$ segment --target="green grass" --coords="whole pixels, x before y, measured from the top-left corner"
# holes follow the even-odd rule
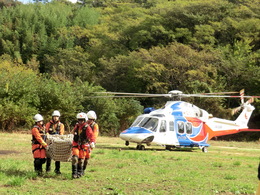
[[[12,134],[0,133],[1,138],[0,147],[0,194],[56,194],[60,195],[69,194],[115,194],[119,195],[130,194],[143,195],[154,194],[163,195],[167,194],[182,195],[190,194],[194,195],[231,194],[254,194],[258,185],[257,174],[260,152],[260,142],[236,142],[210,141],[211,147],[208,148],[209,153],[203,153],[199,150],[187,151],[165,151],[163,147],[155,146],[146,147],[144,151],[135,150],[136,145],[131,143],[129,147],[124,146],[124,142],[118,138],[99,137],[97,146],[93,151],[85,176],[83,178],[71,180],[71,162],[61,162],[61,169],[62,175],[57,176],[52,172],[39,177],[33,172],[33,159],[30,142],[31,138],[31,134]],[[54,163],[52,163],[52,171],[54,168]]]

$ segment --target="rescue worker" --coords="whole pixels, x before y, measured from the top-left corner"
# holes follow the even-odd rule
[[[46,136],[45,133],[45,129],[42,115],[38,114],[36,114],[33,119],[34,119],[35,123],[31,131],[32,135],[32,151],[34,159],[34,168],[38,175],[42,175],[42,165],[45,163],[46,159],[46,150],[48,146],[46,142],[45,141]]]
[[[260,181],[260,164],[259,162],[258,169],[258,175],[257,176]]]
[[[256,193],[256,195],[260,195],[260,164],[259,162],[258,168],[258,172],[257,176],[259,181],[258,183],[258,187]]]
[[[96,147],[95,146],[93,133],[91,128],[87,123],[87,118],[86,113],[78,113],[77,116],[78,123],[75,126],[72,132],[72,134],[74,134],[72,150],[72,179],[79,178],[83,175],[83,165],[85,157],[90,151],[89,150],[89,145],[91,149],[92,148]]]
[[[52,114],[52,118],[46,125],[46,131],[51,135],[57,134],[59,135],[63,135],[64,133],[64,124],[60,122],[60,117],[61,115],[59,111],[58,110],[54,110]],[[57,174],[61,174],[60,169],[60,161],[55,161],[55,168],[54,172]],[[50,172],[51,168],[51,158],[47,157],[46,168],[46,172]]]
[[[93,132],[94,137],[94,141],[96,145],[96,140],[99,134],[99,127],[97,123],[95,121],[97,118],[97,116],[95,112],[91,110],[87,113],[87,123],[91,128]],[[86,154],[83,166],[83,176],[84,174],[84,173],[88,164],[88,160],[90,159],[91,149],[92,148],[89,148],[90,152]]]

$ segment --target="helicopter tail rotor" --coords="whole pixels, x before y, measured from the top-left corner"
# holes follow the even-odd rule
[[[246,105],[248,105],[254,102],[254,97],[252,97],[244,103],[244,89],[242,89],[241,91],[240,89],[240,94],[241,104],[240,106],[233,109],[232,108],[231,114],[233,115],[237,113]]]

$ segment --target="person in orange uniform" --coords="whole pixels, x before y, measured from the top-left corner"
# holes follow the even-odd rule
[[[97,116],[95,112],[91,110],[87,114],[87,119],[88,117],[87,123],[91,128],[93,132],[94,137],[94,141],[96,144],[96,140],[99,134],[99,127],[97,123],[95,121],[97,118]],[[89,160],[91,152],[91,148],[89,148],[90,152],[86,154],[83,166],[83,176],[84,174],[84,173],[88,164],[88,160]]]
[[[64,133],[64,124],[60,122],[60,117],[61,115],[59,111],[57,110],[55,110],[52,114],[52,120],[49,121],[46,125],[46,131],[51,135],[57,134],[59,135],[63,135]],[[55,161],[55,168],[54,172],[57,174],[61,174],[60,169],[60,161]],[[46,168],[46,172],[50,172],[51,168],[51,158],[48,158],[47,156]]]
[[[35,124],[32,129],[31,131],[32,135],[32,151],[34,159],[34,168],[38,175],[41,175],[42,173],[42,165],[45,163],[46,159],[46,149],[48,146],[46,142],[45,141],[45,129],[42,115],[38,114],[37,113],[34,117]]]
[[[79,178],[83,175],[83,165],[85,157],[89,151],[89,147],[94,148],[95,146],[93,133],[91,128],[87,123],[87,118],[86,113],[78,113],[77,116],[78,123],[75,126],[72,132],[73,135],[74,133],[72,148],[72,179]]]

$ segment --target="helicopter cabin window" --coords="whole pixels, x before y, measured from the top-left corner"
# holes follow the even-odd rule
[[[161,124],[159,132],[166,132],[166,122],[167,121],[163,120],[162,119]]]
[[[173,121],[169,121],[169,129],[170,131],[174,131],[174,122]]]
[[[192,124],[188,122],[187,124],[186,122],[186,133],[188,134],[192,134]]]
[[[157,129],[158,123],[158,119],[156,118],[146,118],[141,122],[140,127],[142,127],[155,132]]]
[[[138,126],[138,125],[144,117],[140,117],[136,118],[136,119],[131,126],[131,127]]]
[[[184,127],[184,122],[182,121],[178,121],[178,133],[183,134],[185,130]]]

